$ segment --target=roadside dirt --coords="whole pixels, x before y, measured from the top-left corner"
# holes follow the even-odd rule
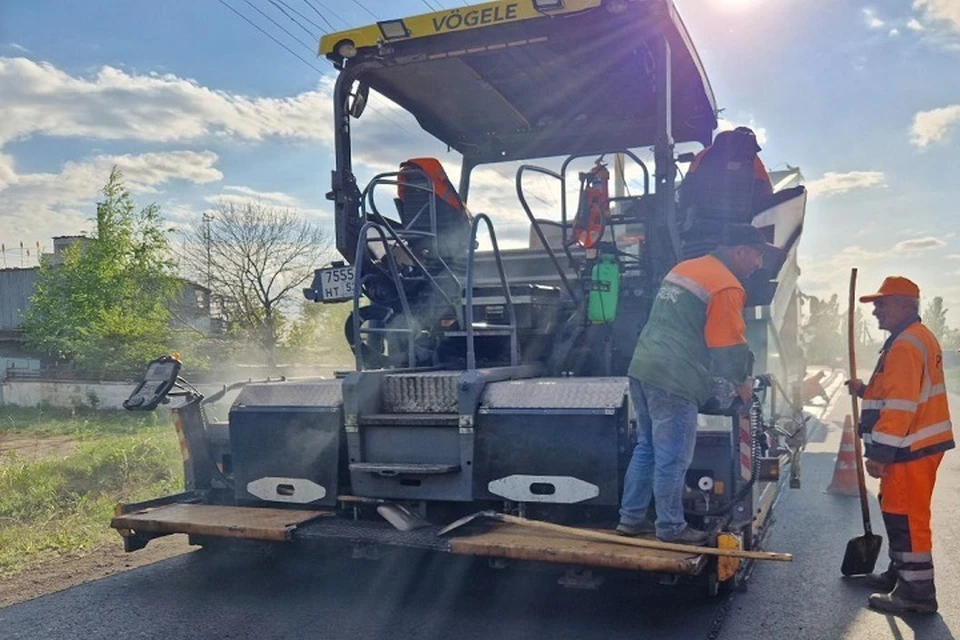
[[[5,607],[103,578],[196,550],[199,547],[190,547],[185,535],[174,535],[152,541],[146,548],[132,553],[124,553],[120,537],[87,551],[65,555],[57,555],[39,559],[28,568],[13,576],[0,576],[0,608]]]
[[[91,549],[64,555],[53,553],[39,557],[24,569],[13,575],[0,575],[0,608],[5,607],[69,588],[192,551],[197,548],[189,546],[186,536],[175,535],[152,541],[145,549],[128,554],[123,551],[122,542],[119,535]],[[78,444],[72,437],[59,435],[41,436],[22,434],[0,434],[0,466],[8,461],[12,455],[19,459],[32,461],[65,457],[76,451]]]
[[[11,454],[26,460],[34,460],[65,457],[75,452],[77,448],[77,443],[72,437],[64,435],[41,436],[11,433],[13,434],[0,434],[0,464]]]

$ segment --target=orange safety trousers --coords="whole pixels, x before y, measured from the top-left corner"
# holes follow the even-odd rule
[[[914,460],[887,464],[880,486],[880,505],[888,536],[891,565],[911,597],[922,599],[935,597],[932,551],[931,520],[931,503],[937,471],[943,457],[942,452]]]

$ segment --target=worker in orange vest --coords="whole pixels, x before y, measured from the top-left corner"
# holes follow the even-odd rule
[[[656,296],[649,318],[638,339],[628,372],[631,398],[638,413],[637,442],[625,475],[617,534],[628,536],[655,533],[660,541],[699,545],[708,543],[709,533],[687,525],[683,503],[686,474],[692,462],[696,440],[698,413],[721,400],[717,391],[722,388],[724,397],[719,404],[732,405],[736,393],[745,405],[752,398],[751,355],[746,339],[743,312],[747,297],[742,283],[761,267],[765,257],[779,254],[760,230],[749,225],[729,225],[720,247],[709,255],[677,264],[665,277]],[[655,501],[656,522],[651,522],[647,514],[651,500]]]
[[[934,582],[930,520],[931,502],[937,470],[946,451],[955,447],[945,387],[941,347],[932,332],[922,324],[919,314],[919,287],[907,278],[893,276],[885,279],[878,292],[861,298],[861,302],[872,302],[880,329],[890,332],[870,381],[866,385],[858,378],[847,382],[851,392],[863,398],[859,432],[864,442],[867,474],[880,479],[880,505],[889,541],[890,565],[885,572],[868,576],[867,583],[884,591],[870,596],[869,603],[873,608],[890,613],[920,612],[933,614],[938,607]]]
[[[764,165],[758,154],[761,149],[754,132],[749,127],[738,127],[733,130],[719,133],[712,145],[701,151],[694,159],[680,188],[680,210],[686,212],[691,209],[696,217],[728,224],[749,224],[755,215],[766,208],[767,201],[773,193],[771,181]]]

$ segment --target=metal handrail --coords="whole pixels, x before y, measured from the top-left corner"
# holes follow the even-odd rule
[[[421,261],[416,256],[402,240],[400,236],[384,218],[378,212],[377,215],[383,223],[379,224],[370,220],[364,225],[376,225],[382,236],[383,230],[413,263],[419,271],[423,273],[431,284],[440,294],[455,313],[459,321],[460,317],[459,307],[447,294]],[[461,286],[461,282],[449,269],[444,263],[445,267],[450,274],[457,286]],[[385,254],[390,254],[389,246],[384,243],[384,250]],[[401,288],[401,281],[395,278],[395,284]],[[361,235],[358,240],[358,245],[364,241],[364,237]]]
[[[475,215],[472,223],[467,265],[466,282],[465,322],[467,349],[467,368],[472,371],[476,369],[476,360],[474,339],[475,333],[473,322],[473,298],[474,266],[477,242],[476,238],[481,220],[486,224],[490,237],[499,275],[504,291],[510,324],[499,328],[510,328],[510,350],[511,366],[517,366],[519,362],[517,327],[516,316],[509,287],[506,276],[493,225],[487,214],[480,213]]]
[[[397,233],[397,237],[421,237],[432,238],[432,249],[435,258],[459,287],[462,283],[440,254],[436,204],[436,190],[429,176],[424,172],[418,169],[406,169],[401,171],[381,173],[374,176],[370,181],[361,196],[361,206],[365,219],[369,210],[382,225],[390,230],[395,231],[376,206],[374,195],[376,187],[382,185],[401,186],[400,177],[404,175],[419,175],[425,178],[425,183],[429,186],[407,183],[402,183],[404,187],[428,192],[430,196],[427,202],[414,217],[411,224],[417,221],[426,209],[429,213],[431,231],[427,232],[401,228]]]
[[[561,192],[565,191],[565,180],[562,175],[545,168],[532,165],[523,165],[518,168],[516,175],[516,188],[519,201],[541,243],[546,250],[549,257],[560,277],[572,300],[577,301],[579,297],[576,291],[567,278],[563,270],[532,211],[523,193],[522,184],[522,179],[524,171],[532,171],[541,173],[559,180],[561,184]],[[563,242],[563,249],[572,265],[575,262],[566,242]],[[565,229],[563,232],[565,237]]]
[[[408,341],[408,366],[415,367],[415,350],[414,339],[418,328],[413,318],[396,262],[387,242],[387,238],[383,227],[374,222],[367,222],[360,228],[356,254],[357,258],[354,271],[353,311],[354,347],[356,366],[357,371],[363,371],[364,367],[362,343],[362,334],[407,332],[411,335]],[[371,228],[380,236],[379,240],[382,244],[393,279],[397,287],[403,313],[408,325],[406,329],[361,329],[359,311],[363,265],[367,262],[370,240],[366,234]],[[393,230],[386,227],[391,234]]]

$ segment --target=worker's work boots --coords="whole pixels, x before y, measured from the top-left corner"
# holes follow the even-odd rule
[[[703,531],[687,526],[680,534],[669,538],[657,536],[658,540],[664,542],[689,545],[703,546],[708,543],[710,536],[708,532]]]
[[[621,521],[616,527],[615,532],[620,535],[631,537],[647,534],[652,534],[656,531],[654,523],[648,519],[646,519],[636,524],[629,524]]]
[[[869,595],[869,605],[879,611],[893,614],[916,613],[935,613],[938,609],[938,604],[935,595],[925,598],[919,598],[914,594],[909,593],[909,587],[902,581],[898,581],[890,593]]]
[[[897,577],[896,570],[892,568],[888,568],[887,570],[881,573],[873,573],[869,574],[864,577],[864,583],[884,593],[889,593],[895,588],[897,581]]]

